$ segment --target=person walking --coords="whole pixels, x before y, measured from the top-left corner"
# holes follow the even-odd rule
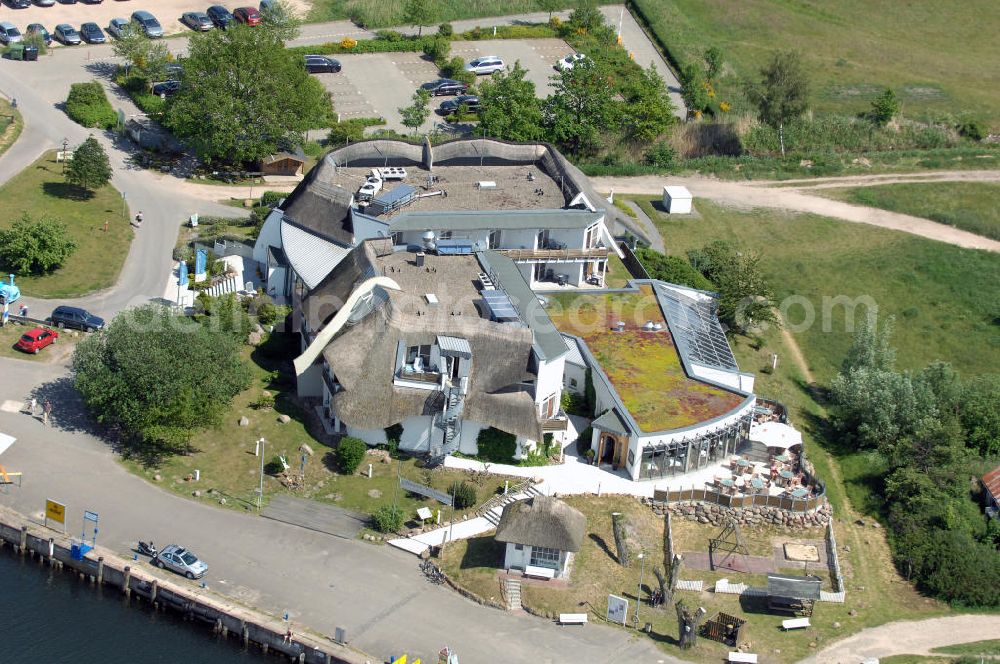
[[[37,408],[37,399],[33,396],[28,403],[29,410],[29,414],[33,417],[35,416]]]
[[[140,227],[143,221],[143,212],[140,210],[136,215],[135,220],[136,218],[136,225]]]
[[[28,314],[28,307],[26,304],[22,304],[20,308],[19,314],[22,318],[26,318]]]
[[[48,425],[50,424],[50,421],[52,409],[52,405],[50,400],[46,399],[43,406],[43,424]]]

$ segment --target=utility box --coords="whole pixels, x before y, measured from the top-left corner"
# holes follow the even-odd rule
[[[9,55],[11,60],[24,60],[24,51],[25,45],[22,43],[13,43],[8,47]]]
[[[669,214],[690,214],[692,210],[692,195],[686,187],[682,186],[663,186],[663,198],[662,202],[664,210]]]
[[[26,61],[37,61],[38,59],[39,50],[37,46],[29,44],[25,44],[23,48],[23,59]]]

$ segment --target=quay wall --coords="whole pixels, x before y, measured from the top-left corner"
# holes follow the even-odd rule
[[[85,554],[81,560],[72,558],[73,539],[67,535],[41,526],[9,508],[0,506],[0,548],[9,543],[21,555],[27,555],[55,568],[69,571],[94,584],[120,588],[127,599],[134,595],[149,602],[158,610],[172,609],[186,618],[203,622],[217,633],[241,639],[246,647],[252,642],[265,653],[276,653],[287,656],[293,662],[316,664],[370,664],[374,659],[345,645],[320,636],[294,631],[290,641],[285,641],[289,625],[280,619],[230,601],[205,588],[194,586],[188,582],[161,577],[158,572],[134,560],[124,558],[99,546]]]

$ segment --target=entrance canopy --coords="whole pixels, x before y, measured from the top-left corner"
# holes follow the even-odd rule
[[[771,421],[773,422],[755,423],[750,424],[749,441],[758,442],[769,448],[776,448],[787,449],[793,446],[802,444],[802,437],[801,433],[789,425]]]

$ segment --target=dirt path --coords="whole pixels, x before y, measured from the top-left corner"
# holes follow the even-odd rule
[[[970,614],[917,621],[899,621],[863,630],[834,644],[811,657],[802,660],[799,664],[856,664],[868,657],[885,657],[896,654],[929,655],[932,648],[948,645],[972,642],[991,638],[1000,633],[1000,615],[984,615]]]
[[[725,181],[697,176],[669,177],[671,184],[687,186],[694,196],[705,198],[722,205],[744,209],[767,208],[819,215],[856,223],[863,223],[908,233],[962,247],[1000,252],[1000,242],[923,218],[843,202],[808,194],[803,189],[775,186],[781,183],[753,183]],[[662,176],[639,176],[635,177],[602,177],[590,178],[597,191],[614,190],[623,194],[661,195],[666,178]],[[978,174],[983,181],[1000,180],[1000,171],[958,171],[937,173],[938,181],[966,180],[968,174]],[[888,183],[880,176],[859,176],[839,179],[835,186],[861,186]]]
[[[782,337],[791,354],[793,360],[802,373],[803,377],[807,384],[812,385],[816,384],[815,378],[810,369],[804,355],[791,332],[786,328],[782,328]]]
[[[885,184],[964,181],[979,182],[1000,182],[1000,170],[956,170],[954,171],[931,171],[901,174],[897,173],[793,179],[777,181],[760,180],[744,182],[749,186],[792,188],[800,189],[807,188],[823,188],[869,186],[876,186]]]

